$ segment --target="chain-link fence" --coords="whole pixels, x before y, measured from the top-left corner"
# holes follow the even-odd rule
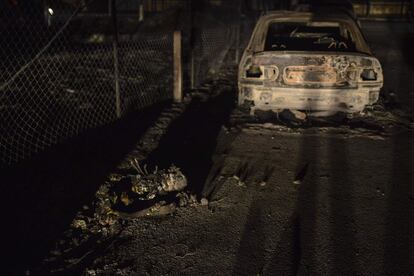
[[[116,17],[111,13],[116,7],[94,11],[88,11],[94,7],[93,2],[77,1],[52,1],[53,5],[48,5],[43,1],[2,1],[0,12],[0,30],[2,38],[0,44],[0,159],[2,163],[10,164],[29,157],[49,146],[58,143],[87,129],[103,125],[113,121],[131,111],[171,98],[172,66],[172,32],[156,33],[141,35],[138,30],[140,23],[121,13]]]
[[[186,11],[190,15],[187,17],[189,20],[188,29],[184,28],[185,33],[188,37],[189,43],[188,71],[190,75],[190,82],[191,88],[195,88],[201,85],[207,77],[217,73],[226,55],[230,49],[234,48],[236,41],[236,36],[237,20],[234,11],[237,11],[237,6],[230,10],[226,7],[216,7],[206,6],[199,8],[193,6],[190,10]]]
[[[47,1],[38,0],[28,1],[5,0],[0,3],[0,164],[11,164],[30,157],[50,146],[61,142],[86,130],[112,122],[132,111],[173,98],[173,30],[181,30],[183,35],[183,59],[186,88],[194,88],[202,84],[206,77],[217,72],[229,51],[240,47],[241,1],[234,0],[220,6],[209,4],[200,5],[200,1],[174,0],[177,8],[149,14],[143,18],[141,1],[119,1],[111,0],[105,1],[69,0]]]

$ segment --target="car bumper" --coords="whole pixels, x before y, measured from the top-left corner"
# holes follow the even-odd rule
[[[311,111],[331,111],[352,113],[362,111],[366,106],[374,103],[378,100],[379,94],[379,90],[373,90],[369,88],[349,89],[332,89],[284,88],[245,86],[243,85],[239,87],[239,105],[242,105],[246,102],[250,103],[252,111],[257,109],[262,110],[270,110],[277,111],[283,109],[308,110]]]

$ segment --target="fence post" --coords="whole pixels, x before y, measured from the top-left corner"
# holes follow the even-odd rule
[[[188,0],[188,5],[190,32],[190,83],[190,87],[191,89],[195,89],[195,49],[194,51],[195,44],[195,40],[194,19],[194,8],[193,4],[191,0]]]
[[[182,63],[182,36],[181,31],[175,31],[173,37],[173,56],[174,78],[174,102],[178,102],[178,103],[182,101],[183,93],[183,89],[182,84],[183,80]]]
[[[141,0],[139,4],[139,22],[145,21],[144,20],[144,5],[143,0]]]
[[[119,68],[118,47],[118,32],[116,4],[116,0],[111,0],[111,12],[113,23],[113,47],[114,65],[115,97],[115,102],[116,114],[117,118],[121,118],[121,100],[120,95],[119,74]]]

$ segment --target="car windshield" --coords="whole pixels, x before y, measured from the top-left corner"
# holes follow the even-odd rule
[[[358,50],[352,37],[351,32],[347,29],[345,25],[334,22],[277,22],[269,24],[264,50],[267,51],[334,51],[357,52]]]

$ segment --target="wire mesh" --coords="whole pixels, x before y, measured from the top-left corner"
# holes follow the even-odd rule
[[[160,101],[171,99],[172,75],[172,33],[154,35],[145,35],[139,36],[139,42],[133,40],[129,41],[121,42],[119,46],[120,82],[120,89],[122,92],[122,98],[121,109],[123,114],[129,111],[148,106]]]
[[[41,0],[25,1],[8,0],[0,2],[0,109],[0,165],[11,164],[30,158],[34,154],[90,129],[110,123],[135,110],[172,98],[173,76],[173,32],[180,29],[183,34],[183,62],[186,69],[184,73],[187,80],[191,79],[195,87],[203,84],[207,77],[217,73],[226,55],[243,44],[238,40],[241,23],[240,0],[234,0],[220,6],[203,1],[180,0],[168,1],[151,1],[152,5],[163,12],[148,12],[142,22],[142,1],[107,1],[67,0],[45,1]]]
[[[179,24],[187,41],[187,49],[184,55],[190,85],[191,88],[196,88],[202,85],[207,78],[213,77],[218,74],[219,69],[223,64],[224,59],[228,52],[235,49],[237,33],[240,22],[239,0],[232,0],[225,4],[215,5],[207,3],[211,1],[192,1],[182,9]]]
[[[100,16],[86,14],[89,6],[79,1],[54,1],[52,6],[40,1],[3,1],[0,11],[1,24],[0,61],[0,160],[2,164],[11,164],[30,157],[35,153],[91,128],[109,123],[117,119],[114,66],[114,37],[111,16],[101,12]],[[172,98],[171,83],[172,66],[171,62],[172,40],[170,35],[156,33],[150,36],[142,36],[133,28],[134,33],[123,30],[129,28],[128,19],[120,15],[118,20],[122,33],[119,44],[119,74],[121,109],[122,115],[160,101]]]

